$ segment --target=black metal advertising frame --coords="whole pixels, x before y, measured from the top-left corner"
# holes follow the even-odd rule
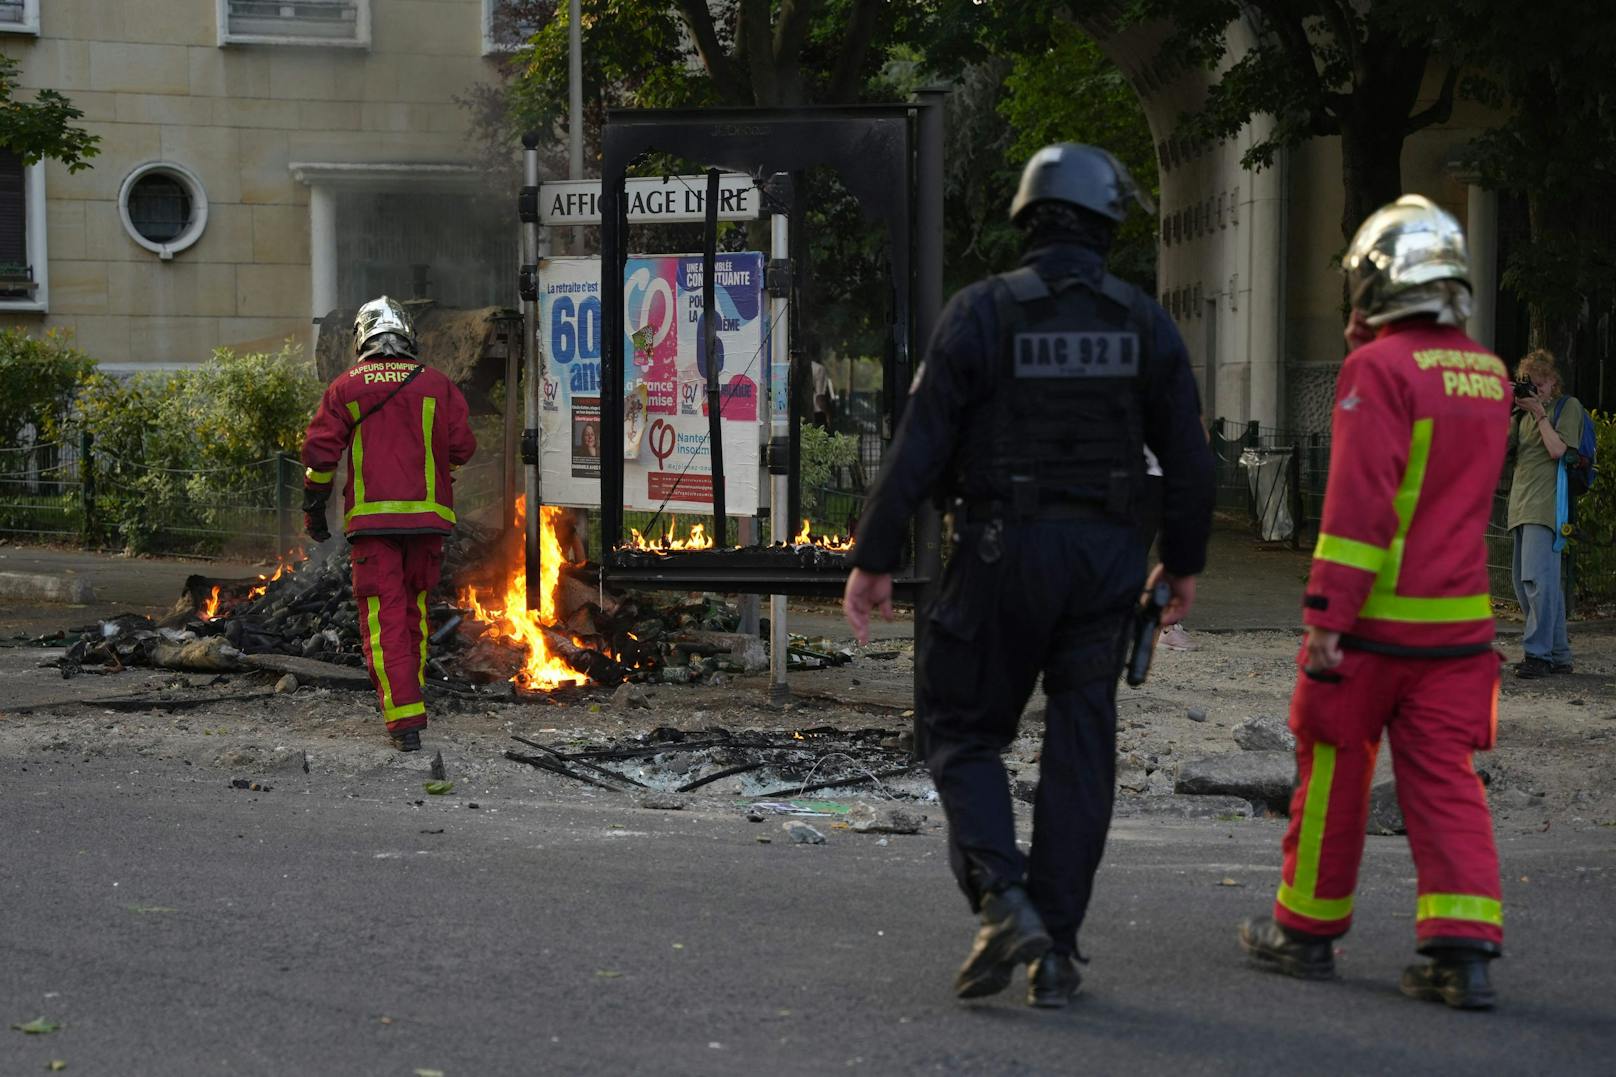
[[[668,153],[711,167],[743,172],[762,182],[781,173],[798,177],[791,221],[793,233],[801,231],[801,173],[815,165],[833,167],[869,222],[883,228],[892,276],[892,335],[884,359],[884,407],[891,431],[896,430],[921,345],[929,339],[942,305],[942,93],[924,91],[917,103],[791,109],[613,110],[604,128],[601,191],[603,336],[601,387],[601,444],[621,445],[623,437],[623,273],[628,255],[625,183],[630,167],[650,153]],[[667,555],[623,546],[624,469],[621,453],[605,452],[601,460],[601,570],[604,577],[623,584],[765,594],[840,594],[848,570],[839,554],[810,548],[681,551]],[[914,566],[895,583],[924,606],[940,575],[940,517],[927,505],[918,522]],[[791,393],[793,449],[802,394]],[[795,502],[800,477],[793,451],[790,484]],[[797,310],[798,272],[791,273],[792,309]],[[794,237],[789,247],[796,260],[805,246]]]

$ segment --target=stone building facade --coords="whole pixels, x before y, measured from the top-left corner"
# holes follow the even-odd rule
[[[513,302],[515,249],[508,204],[483,194],[466,139],[471,114],[456,99],[493,76],[492,0],[0,0],[0,50],[19,61],[23,87],[59,89],[85,114],[83,125],[102,140],[92,168],[73,174],[51,161],[25,168],[13,158],[0,167],[0,324],[72,330],[82,348],[115,370],[198,363],[217,346],[274,350],[287,338],[308,346],[314,317],[383,291],[407,296],[424,288],[447,305],[472,306]]]

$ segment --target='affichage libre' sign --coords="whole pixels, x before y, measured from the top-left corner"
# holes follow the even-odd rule
[[[626,181],[627,216],[630,223],[661,223],[698,222],[705,219],[706,175],[631,178]],[[541,185],[539,197],[540,224],[553,227],[599,224],[601,187],[598,179],[547,182]],[[750,220],[760,216],[761,194],[751,178],[743,174],[725,173],[720,176],[718,219],[727,221]]]

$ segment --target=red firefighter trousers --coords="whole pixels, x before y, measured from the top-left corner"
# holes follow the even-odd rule
[[[1338,937],[1351,926],[1354,891],[1365,838],[1370,789],[1383,730],[1390,740],[1397,792],[1417,873],[1416,935],[1421,948],[1447,941],[1501,945],[1502,925],[1498,860],[1484,791],[1471,756],[1494,745],[1500,657],[1495,652],[1450,659],[1392,657],[1346,649],[1343,663],[1323,680],[1300,674],[1288,723],[1297,736],[1298,784],[1292,798],[1289,828],[1283,842],[1283,875],[1275,906],[1275,919],[1287,928],[1319,936]]]
[[[442,560],[443,537],[438,534],[360,536],[352,535],[352,580],[366,665],[390,734],[423,728],[428,724],[422,693],[427,652],[427,594],[437,582]]]

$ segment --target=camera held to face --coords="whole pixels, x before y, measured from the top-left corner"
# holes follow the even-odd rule
[[[1520,378],[1513,383],[1513,396],[1517,399],[1537,396],[1538,392],[1537,388],[1533,381],[1528,378]]]

